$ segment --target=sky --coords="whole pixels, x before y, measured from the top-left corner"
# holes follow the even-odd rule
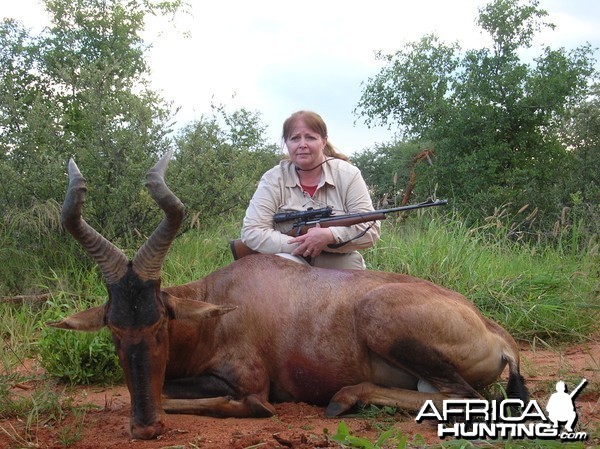
[[[317,111],[327,123],[330,141],[340,150],[348,155],[393,139],[394,131],[379,127],[369,128],[354,111],[361,97],[364,83],[376,75],[384,64],[375,57],[376,52],[392,53],[428,34],[434,33],[445,43],[458,42],[463,49],[489,46],[490,38],[475,25],[479,10],[489,0],[362,0],[306,0],[299,2],[280,0],[190,0],[190,15],[179,14],[173,24],[164,18],[150,20],[145,35],[151,46],[148,55],[151,71],[151,86],[180,109],[175,118],[179,128],[211,113],[211,104],[224,105],[228,111],[243,108],[260,112],[270,142],[281,145],[281,125],[290,114],[300,109]],[[535,44],[570,49],[589,43],[596,49],[596,58],[600,58],[600,4],[599,0],[539,0],[539,6],[549,13],[547,20],[557,25],[555,30],[546,30],[538,35]],[[34,32],[48,23],[41,0],[0,0],[0,16],[19,19]]]

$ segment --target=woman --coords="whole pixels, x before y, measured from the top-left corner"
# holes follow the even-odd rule
[[[365,182],[359,170],[348,162],[345,156],[336,152],[328,140],[327,129],[323,120],[318,114],[308,111],[298,111],[288,118],[283,124],[283,139],[290,157],[264,174],[246,212],[242,230],[242,241],[249,247],[258,252],[275,254],[318,267],[333,268],[365,269],[363,257],[356,250],[372,247],[379,238],[380,227],[378,222],[364,223],[347,227],[311,227],[306,234],[295,237],[286,234],[291,228],[291,223],[273,223],[274,214],[286,211],[302,211],[311,208],[316,209],[331,206],[336,215],[369,211],[373,210],[372,202]]]

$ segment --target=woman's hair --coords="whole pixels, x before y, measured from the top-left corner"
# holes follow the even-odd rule
[[[327,140],[324,150],[325,156],[332,157],[348,161],[348,157],[345,155],[337,151],[333,145],[329,142],[328,137],[327,127],[324,121],[320,115],[311,111],[299,111],[294,113],[288,118],[285,121],[283,125],[283,138],[284,143],[290,135],[295,124],[298,120],[302,119],[308,128],[317,133],[323,138]]]

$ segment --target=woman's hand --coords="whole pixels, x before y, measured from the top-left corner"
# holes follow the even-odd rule
[[[316,257],[330,244],[335,243],[335,240],[330,230],[326,228],[321,228],[318,223],[315,227],[308,229],[306,234],[296,237],[289,241],[290,244],[298,243],[298,246],[290,253],[295,256],[312,257]]]

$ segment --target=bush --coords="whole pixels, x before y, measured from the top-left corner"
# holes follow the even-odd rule
[[[41,364],[49,374],[69,384],[112,384],[122,381],[123,376],[109,331],[105,328],[99,332],[88,333],[69,331],[43,326],[38,345]],[[48,322],[57,321],[73,313],[86,309],[91,306],[80,299],[70,300],[65,295],[61,295],[54,300],[48,303],[48,308],[42,317],[42,325]]]

